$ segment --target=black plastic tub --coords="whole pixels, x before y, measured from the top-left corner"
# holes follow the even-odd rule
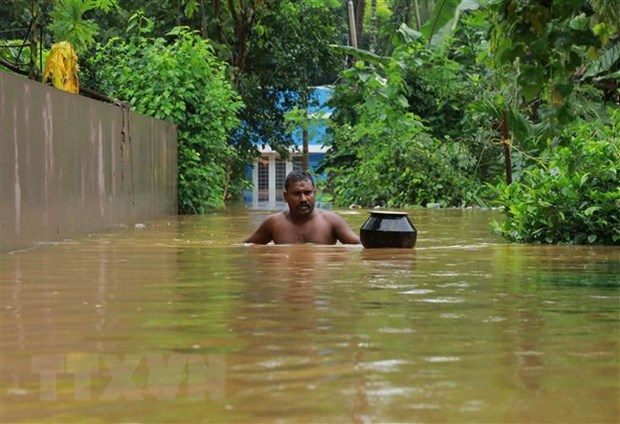
[[[407,212],[385,211],[370,211],[370,216],[362,226],[360,230],[360,237],[362,245],[366,248],[413,248],[417,240],[417,230],[409,219]]]

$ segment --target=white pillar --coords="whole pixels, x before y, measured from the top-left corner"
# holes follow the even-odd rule
[[[269,155],[268,174],[268,202],[270,208],[275,208],[276,198],[276,155]]]
[[[258,179],[258,168],[259,164],[257,159],[253,164],[252,179],[253,188],[252,195],[252,204],[253,208],[257,208],[258,206],[258,197],[259,199],[258,190],[258,184],[259,186]]]
[[[287,176],[291,171],[292,173],[293,167],[292,156],[289,156],[289,159],[286,161],[285,166],[285,170]]]

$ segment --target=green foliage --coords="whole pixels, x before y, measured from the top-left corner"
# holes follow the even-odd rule
[[[99,25],[92,19],[85,19],[84,15],[88,12],[98,9],[108,12],[112,8],[119,9],[116,0],[59,0],[55,3],[54,8],[50,14],[52,21],[49,27],[53,34],[56,42],[67,41],[71,43],[78,54],[82,53],[86,50],[94,43],[95,37],[99,32]]]
[[[340,109],[335,113],[337,121],[341,115],[349,115],[349,119],[355,114],[352,108],[356,103],[363,102],[362,93],[358,87],[372,80],[371,75],[375,75],[380,80],[387,80],[387,92],[396,92],[402,98],[398,101],[407,102],[406,109],[422,118],[434,136],[441,139],[448,137],[457,139],[462,136],[462,121],[465,109],[476,93],[479,80],[475,74],[478,70],[468,69],[449,57],[456,53],[448,46],[429,48],[419,33],[402,24],[393,40],[395,47],[390,57],[382,57],[365,51],[349,48],[339,49],[353,56],[358,60],[359,81],[352,87],[349,76],[354,74],[346,71],[340,85],[348,88],[346,92],[340,89],[341,97],[338,92],[333,102]],[[459,53],[463,56],[471,56],[471,53]]]
[[[528,170],[520,182],[496,187],[500,203],[506,208],[506,217],[502,223],[495,223],[495,227],[508,241],[525,242],[590,244],[620,244],[620,187],[618,183],[620,175],[620,110],[616,109],[612,114],[612,123],[608,125],[595,121],[575,122],[564,130],[561,144],[557,146],[551,145],[548,151],[545,165],[541,164]]]
[[[0,40],[0,58],[4,59],[11,63],[15,64],[17,66],[27,66],[30,60],[30,46],[22,46],[23,42],[22,40]],[[0,69],[5,69],[1,66],[0,64]]]
[[[0,37],[6,40],[17,39],[22,42],[27,39],[28,29],[32,19],[32,10],[33,4],[32,0],[11,0],[7,1],[0,1]]]
[[[429,45],[438,45],[453,31],[461,12],[469,10],[476,10],[479,6],[479,0],[438,0],[432,10],[429,18],[420,29],[420,30],[427,40]]]
[[[239,124],[237,116],[242,104],[227,78],[225,65],[216,58],[208,41],[186,28],[175,28],[167,35],[173,39],[169,43],[163,38],[148,38],[139,34],[132,37],[128,43],[114,38],[91,59],[90,68],[96,70],[95,80],[104,92],[129,102],[136,111],[161,119],[172,121],[178,125],[179,153],[179,175],[178,180],[179,212],[184,213],[202,213],[210,209],[222,206],[226,196],[234,187],[230,187],[231,171],[239,159],[235,150],[228,142],[230,134]],[[149,26],[147,21],[140,24],[134,21],[144,19],[136,15],[133,21],[141,34]],[[232,181],[233,186],[242,182]]]
[[[332,82],[336,77],[337,69],[340,64],[339,58],[330,46],[338,41],[337,18],[332,10],[319,2],[302,2],[286,0],[271,0],[270,4],[254,27],[249,38],[249,47],[244,68],[234,70],[239,73],[237,87],[247,108],[242,111],[241,118],[244,124],[235,141],[240,149],[253,151],[253,146],[259,143],[268,144],[274,149],[284,153],[293,143],[290,133],[286,127],[286,113],[296,107],[303,109],[308,107],[307,101],[313,101],[309,97],[311,86]]]
[[[389,9],[378,16],[379,20],[379,26],[380,50],[382,54],[390,54],[393,46],[391,44],[395,34],[401,31],[403,25],[408,28],[415,28],[420,36],[424,38],[427,46],[437,46],[449,41],[450,37],[459,26],[460,19],[466,12],[478,9],[482,2],[478,0],[415,0],[388,0]],[[383,3],[378,2],[378,7]]]
[[[228,63],[234,86],[241,96],[246,107],[240,114],[243,125],[234,135],[234,143],[240,154],[252,159],[256,154],[256,144],[269,145],[277,151],[283,152],[294,143],[285,128],[285,113],[296,106],[303,108],[308,107],[303,101],[311,86],[331,83],[336,77],[341,62],[330,48],[330,44],[338,43],[342,36],[342,17],[338,9],[342,7],[340,0],[272,0],[228,2],[224,1],[205,2],[194,0],[175,1],[171,0],[127,0],[123,5],[132,4],[126,8],[143,7],[147,16],[156,17],[154,30],[160,32],[180,21],[194,28],[200,28],[202,35],[210,40],[218,57]]]
[[[374,53],[339,46],[347,41],[346,2],[335,0],[268,0],[239,2],[184,0],[124,0],[118,9],[116,0],[59,0],[53,3],[52,24],[47,26],[49,7],[40,7],[43,28],[52,28],[57,37],[74,39],[86,60],[92,41],[117,37],[81,64],[81,82],[131,103],[136,110],[179,124],[180,211],[198,213],[217,206],[241,188],[245,162],[253,156],[257,142],[285,152],[292,142],[290,126],[309,124],[305,111],[310,104],[308,86],[337,82],[328,142],[332,146],[324,166],[329,172],[328,186],[338,204],[409,206],[430,202],[457,205],[471,202],[485,187],[481,182],[496,182],[505,175],[504,159],[516,183],[497,191],[503,205],[517,212],[504,231],[517,241],[601,242],[600,227],[613,215],[602,200],[599,170],[615,168],[602,159],[616,157],[617,138],[609,128],[602,126],[605,104],[620,103],[620,41],[618,0],[379,0],[379,45]],[[14,0],[0,5],[0,21],[9,39],[19,39],[27,33],[33,3],[28,0]],[[585,216],[589,226],[566,230],[560,235],[546,233],[560,227],[555,209],[534,203],[539,189],[541,202],[553,200],[568,222],[570,205]],[[26,46],[18,59],[14,51],[1,49],[2,57],[18,64],[28,57]],[[227,79],[227,71],[247,107],[243,110]],[[338,78],[338,69],[353,58],[357,63]],[[191,31],[171,28],[183,25],[200,30],[203,40]],[[503,138],[512,144],[512,154],[503,151]],[[574,154],[592,170],[578,168]],[[42,45],[51,45],[49,33],[44,31]],[[564,190],[563,198],[554,198],[554,190]],[[532,227],[536,238],[523,236]],[[565,170],[577,168],[579,176]],[[120,13],[105,13],[114,8]]]
[[[458,151],[459,145],[443,144],[429,135],[417,116],[406,113],[391,125],[363,120],[355,128],[341,127],[334,133],[344,157],[348,155],[347,166],[327,167],[328,184],[334,203],[339,206],[346,206],[356,204],[367,207],[379,206],[394,207],[408,207],[436,202],[445,205],[460,205],[464,196],[459,187],[464,187],[463,175],[458,165],[459,160],[467,157],[467,152]],[[380,119],[374,112],[370,114]]]
[[[573,95],[575,90],[580,84],[593,82],[607,97],[617,86],[617,72],[620,68],[620,58],[616,53],[620,38],[617,16],[618,0],[580,0],[564,1],[552,0],[544,2],[536,0],[493,0],[491,4],[491,17],[494,22],[491,40],[492,51],[497,64],[516,63],[522,96],[529,102],[543,101],[547,108],[540,108],[543,115],[540,119],[550,119],[561,125],[568,123],[578,115],[576,110],[582,99]]]
[[[312,140],[318,136],[321,127],[327,124],[327,119],[323,117],[323,113],[311,112],[305,108],[300,108],[296,106],[293,109],[285,113],[285,122],[286,130],[293,136],[301,140],[304,129],[307,133],[307,139]]]
[[[407,87],[407,98],[412,112],[424,118],[434,135],[439,138],[449,137],[458,138],[463,136],[461,123],[467,103],[471,101],[474,95],[478,82],[472,78],[472,72],[467,70],[457,62],[450,58],[451,51],[447,49],[431,49],[423,47],[420,43],[409,43],[401,49],[395,50],[394,58],[406,66],[405,83]]]
[[[354,67],[344,72],[331,103],[336,109],[332,116],[331,133],[331,149],[326,156],[325,169],[328,173],[328,185],[338,205],[359,204],[363,206],[376,206],[401,207],[434,203],[449,205],[460,205],[469,200],[463,190],[467,184],[466,171],[474,165],[467,147],[449,136],[456,129],[460,116],[449,124],[443,106],[457,106],[455,84],[459,85],[455,66],[435,67],[433,61],[447,65],[454,65],[446,57],[428,50],[419,40],[412,37],[394,51],[390,59],[363,55],[370,63],[359,60]],[[424,123],[417,110],[426,112]],[[432,93],[423,91],[431,86]]]
[[[566,24],[560,16],[572,16],[576,9],[575,3],[552,8],[555,18],[542,15],[511,15],[513,9],[498,10],[498,4],[509,2],[495,1],[492,9],[483,9],[467,17],[467,25],[460,26],[465,30],[459,30],[460,39],[472,39],[478,41],[470,47],[475,50],[478,66],[478,82],[474,101],[468,103],[466,107],[464,134],[472,134],[476,145],[472,149],[479,158],[477,173],[483,181],[492,181],[502,175],[498,171],[506,166],[503,162],[510,158],[509,172],[514,180],[519,180],[529,166],[536,165],[535,160],[546,148],[546,140],[557,138],[565,125],[576,119],[602,119],[606,114],[604,106],[605,94],[597,85],[604,81],[609,88],[607,92],[612,93],[614,84],[608,79],[615,50],[610,42],[602,50],[601,60],[593,60],[580,56],[581,66],[576,69],[571,69],[572,64],[564,59],[574,47],[577,52],[583,52],[585,47],[569,46],[551,40],[555,37],[576,37],[569,32],[555,34],[545,41],[552,44],[539,51],[533,48],[534,39],[543,42],[528,31],[545,26],[557,29]],[[545,96],[549,91],[544,87],[551,87],[555,82],[546,75],[548,71],[571,86],[561,101],[555,102]],[[512,156],[504,155],[502,148],[502,139],[508,139],[512,146]],[[518,4],[526,10],[530,7],[548,7],[540,3],[524,1]],[[485,30],[483,38],[478,36],[480,30],[486,28],[493,35],[489,41]],[[519,31],[509,25],[514,20],[519,20]],[[460,56],[454,60],[464,62]],[[586,43],[586,38],[578,41]]]

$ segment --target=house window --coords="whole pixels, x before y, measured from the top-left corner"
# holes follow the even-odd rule
[[[292,158],[293,166],[293,170],[295,171],[299,170],[303,170],[303,157],[301,156],[293,156]]]
[[[284,184],[286,176],[286,162],[280,159],[276,159],[276,201],[282,201],[284,200],[283,196]]]
[[[262,157],[258,162],[258,202],[269,201],[269,186],[268,182],[269,166],[269,162],[266,157]]]

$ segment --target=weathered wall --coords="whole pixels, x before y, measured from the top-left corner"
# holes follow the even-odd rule
[[[41,242],[58,240],[124,225],[133,225],[140,221],[177,213],[177,129],[173,124],[157,120],[108,104],[58,90],[21,77],[0,71],[0,176],[1,180],[0,217],[0,252],[29,247]]]

